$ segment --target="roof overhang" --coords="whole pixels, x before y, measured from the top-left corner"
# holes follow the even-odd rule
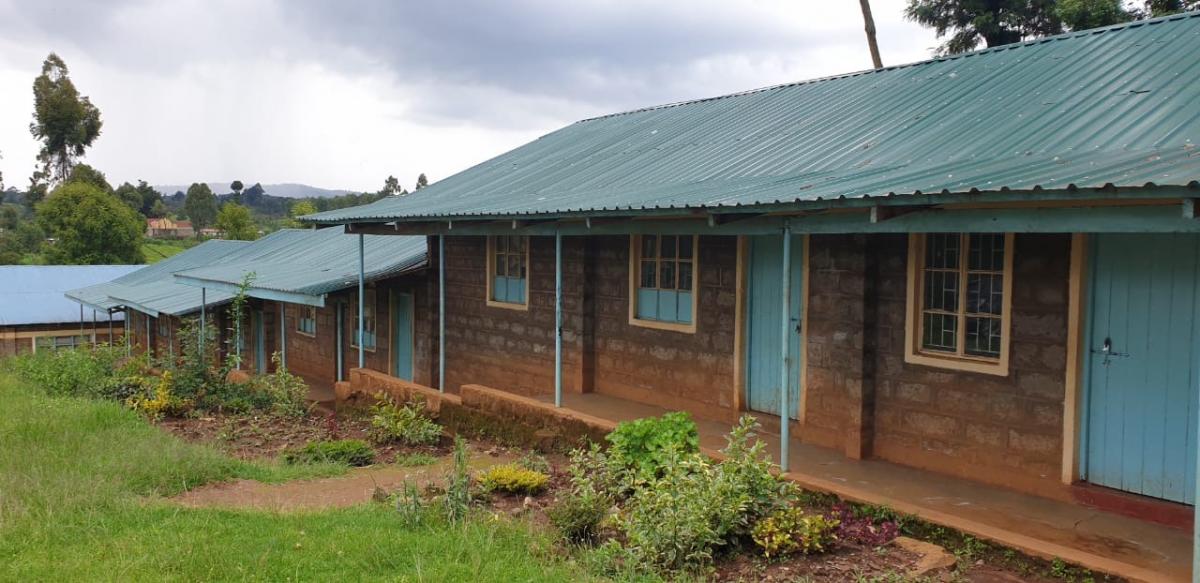
[[[251,286],[245,289],[245,294],[250,297],[266,300],[320,307],[325,307],[326,294],[313,295],[294,292],[268,289]],[[190,286],[221,291],[236,295],[242,292],[242,285],[229,282],[198,278],[181,274],[174,274],[175,280],[179,283]]]
[[[794,233],[830,234],[943,232],[947,231],[1072,233],[1079,232],[1200,232],[1200,225],[1193,201],[1200,196],[1200,187],[1144,187],[1140,188],[1052,191],[914,195],[880,198],[848,199],[821,207],[763,205],[725,209],[678,209],[656,214],[626,211],[623,216],[607,213],[600,216],[528,217],[491,217],[476,219],[397,220],[390,222],[352,222],[345,225],[347,234],[454,235],[487,235],[510,234],[541,235],[591,235],[647,233],[733,235],[777,234],[786,223]]]

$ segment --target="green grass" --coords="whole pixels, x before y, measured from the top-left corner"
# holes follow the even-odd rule
[[[524,581],[580,579],[579,570],[540,551],[549,545],[544,536],[521,524],[481,517],[456,527],[435,521],[426,526],[405,527],[393,508],[372,503],[344,510],[285,514],[268,512],[181,508],[162,498],[203,483],[238,478],[277,481],[336,472],[333,466],[286,466],[234,460],[209,447],[185,443],[157,429],[117,404],[72,397],[51,397],[10,376],[0,375],[0,528],[0,580],[310,580],[339,578],[414,581]]]
[[[191,240],[163,240],[147,238],[143,240],[142,247],[143,254],[147,263],[152,264],[181,252],[195,245],[197,241]]]

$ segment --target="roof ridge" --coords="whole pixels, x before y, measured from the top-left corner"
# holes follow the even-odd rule
[[[1200,18],[1200,10],[1196,10],[1141,20],[1135,20],[1102,27],[1062,33],[994,47],[990,47],[963,53],[938,57],[875,69],[867,69],[783,83],[714,96],[684,100],[595,116],[578,120],[571,125],[645,112],[672,108],[723,99],[739,97],[785,88],[826,82],[840,79],[917,67],[948,61],[958,60],[985,54],[1000,52],[1053,42],[1158,24],[1169,21]]]

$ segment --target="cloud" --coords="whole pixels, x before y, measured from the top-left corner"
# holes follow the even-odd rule
[[[869,64],[857,2],[682,0],[639,1],[462,0],[446,2],[231,0],[25,2],[0,0],[0,164],[9,184],[23,184],[37,149],[26,129],[32,107],[29,86],[47,52],[56,50],[66,59],[78,87],[101,108],[106,128],[88,158],[117,181],[141,179],[169,183],[237,179],[267,182],[305,182],[328,187],[374,189],[391,173],[410,183],[420,171],[436,180],[578,119],[611,112],[868,68]],[[885,62],[920,60],[934,43],[932,34],[899,19],[904,0],[876,0],[874,6]]]

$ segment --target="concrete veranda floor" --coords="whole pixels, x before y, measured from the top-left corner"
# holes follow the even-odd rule
[[[852,461],[834,450],[793,442],[789,446],[790,471],[787,476],[808,489],[827,491],[858,502],[882,505],[1044,558],[1057,557],[1090,568],[1135,580],[1156,581],[1190,581],[1192,533],[1075,504],[1039,497],[877,460]],[[666,409],[592,393],[564,395],[564,406],[594,416],[616,421],[661,415]],[[716,450],[724,447],[728,424],[698,419],[702,448]],[[778,460],[779,440],[765,437],[772,455]],[[552,396],[539,396],[539,400],[552,401]]]

